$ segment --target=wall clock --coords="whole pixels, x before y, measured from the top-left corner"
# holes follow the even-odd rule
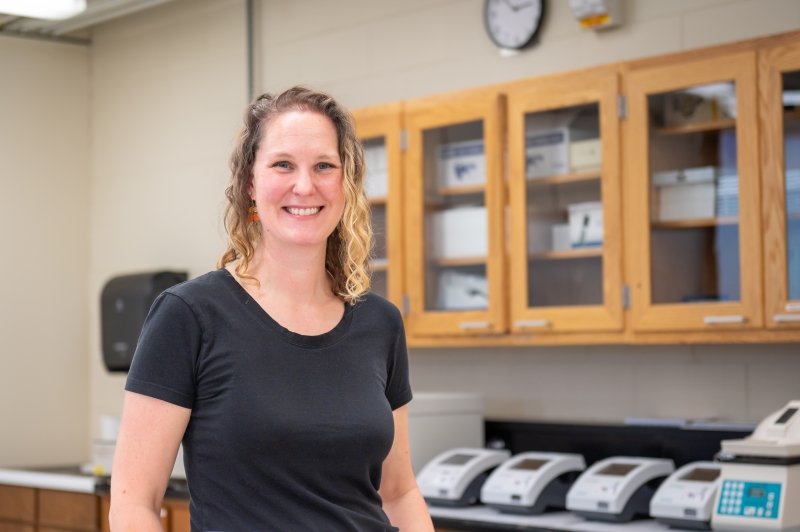
[[[484,7],[484,22],[487,33],[493,42],[502,49],[518,50],[527,47],[533,43],[542,25],[545,9],[545,0],[485,0]]]

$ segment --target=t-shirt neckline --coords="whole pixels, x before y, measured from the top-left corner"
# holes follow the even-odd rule
[[[354,305],[345,303],[344,313],[338,323],[330,330],[319,335],[305,335],[291,331],[277,322],[247,291],[226,268],[222,267],[218,270],[226,280],[228,284],[243,304],[258,319],[279,334],[282,339],[291,344],[306,348],[319,348],[328,346],[337,342],[346,334],[351,321]]]

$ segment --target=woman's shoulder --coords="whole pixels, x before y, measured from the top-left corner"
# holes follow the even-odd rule
[[[361,310],[363,314],[375,316],[384,319],[388,318],[393,319],[402,320],[402,316],[399,309],[391,302],[376,293],[368,292],[360,297],[357,303],[355,304],[355,308]]]
[[[206,273],[173,286],[165,290],[166,293],[174,295],[188,302],[192,302],[211,297],[218,297],[220,292],[226,284],[231,276],[229,272],[223,268],[220,268]]]

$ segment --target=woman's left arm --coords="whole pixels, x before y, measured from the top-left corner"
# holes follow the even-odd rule
[[[408,426],[408,406],[404,405],[393,412],[395,432],[393,444],[389,454],[383,462],[381,486],[379,492],[383,501],[383,508],[393,525],[399,528],[401,532],[433,532],[434,528],[426,505],[417,485],[411,464],[409,449]]]

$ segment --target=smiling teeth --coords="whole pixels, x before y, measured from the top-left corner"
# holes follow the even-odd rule
[[[318,207],[312,208],[286,208],[291,214],[299,216],[306,216],[315,214],[319,212],[320,208]]]

